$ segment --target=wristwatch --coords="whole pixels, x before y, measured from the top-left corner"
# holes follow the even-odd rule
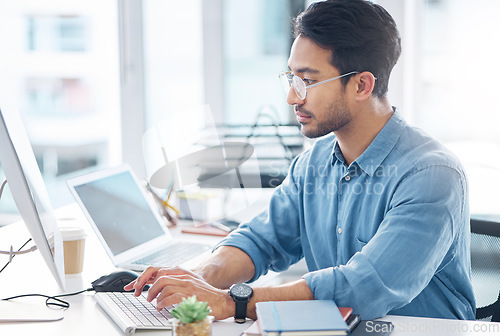
[[[240,284],[235,284],[230,287],[229,295],[234,299],[235,305],[235,322],[240,323],[245,323],[246,320],[247,306],[248,303],[253,294],[253,290],[252,287],[244,283],[238,283]]]

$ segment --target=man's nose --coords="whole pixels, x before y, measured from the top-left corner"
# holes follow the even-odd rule
[[[303,104],[304,100],[300,99],[296,93],[292,85],[290,85],[290,86],[287,97],[287,103],[290,105],[299,105]]]

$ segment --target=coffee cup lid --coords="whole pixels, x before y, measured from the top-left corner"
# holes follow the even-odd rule
[[[62,239],[67,241],[72,240],[78,240],[86,237],[86,234],[84,229],[80,227],[60,227],[60,231],[61,233]]]

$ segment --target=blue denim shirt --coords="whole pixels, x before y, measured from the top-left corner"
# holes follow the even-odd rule
[[[364,152],[348,166],[333,135],[321,138],[308,150],[295,159],[284,182],[274,192],[268,208],[250,221],[243,224],[219,244],[238,247],[250,256],[255,266],[254,280],[269,270],[283,271],[304,257],[309,271],[304,277],[316,299],[332,299],[339,306],[351,307],[365,319],[377,318],[387,314],[460,319],[475,319],[475,301],[470,279],[470,236],[467,180],[461,164],[444,146],[418,129],[407,125],[396,111]]]

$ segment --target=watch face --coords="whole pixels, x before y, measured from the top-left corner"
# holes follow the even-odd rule
[[[250,296],[253,292],[252,288],[248,285],[246,284],[235,284],[231,289],[231,294],[236,297],[242,298],[246,298]]]

